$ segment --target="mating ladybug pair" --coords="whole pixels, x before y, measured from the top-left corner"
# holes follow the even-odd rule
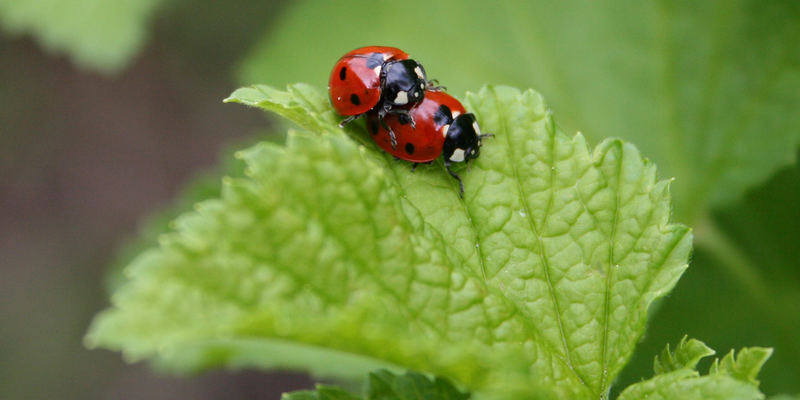
[[[341,57],[334,67],[329,82],[329,91],[332,104],[339,114],[346,116],[340,127],[366,114],[368,129],[376,143],[387,152],[400,159],[417,163],[430,163],[442,154],[447,172],[459,182],[460,194],[463,198],[463,184],[461,179],[450,167],[452,162],[465,162],[478,157],[482,138],[492,134],[481,134],[479,126],[474,115],[467,112],[458,100],[442,91],[443,87],[435,86],[436,82],[427,80],[424,68],[400,49],[390,47],[370,46],[354,50]]]

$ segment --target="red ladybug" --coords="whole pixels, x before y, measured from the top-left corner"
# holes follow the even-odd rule
[[[379,115],[375,112],[368,113],[367,125],[374,141],[389,154],[401,159],[414,162],[414,168],[419,163],[428,163],[442,155],[447,172],[459,182],[460,194],[463,198],[463,184],[461,178],[449,168],[452,162],[466,162],[479,156],[482,139],[493,134],[482,134],[474,114],[468,113],[458,100],[443,92],[429,92],[421,102],[410,110],[410,117],[416,121],[416,126],[412,126],[408,116],[401,114],[387,115],[383,122],[396,134],[397,146],[392,146],[389,130],[380,123]]]
[[[334,66],[329,81],[329,90],[331,103],[340,115],[349,116],[339,124],[343,126],[371,110],[375,110],[380,123],[387,114],[405,114],[413,126],[414,122],[408,110],[424,98],[426,90],[439,88],[430,88],[431,83],[427,80],[424,68],[417,61],[409,59],[408,54],[397,48],[380,46],[369,46],[353,50],[342,56]],[[396,145],[393,132],[384,125],[389,130],[393,145]]]

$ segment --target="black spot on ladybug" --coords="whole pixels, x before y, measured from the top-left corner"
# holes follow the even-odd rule
[[[377,134],[379,129],[378,123],[377,120],[370,120],[370,129],[373,135]]]
[[[413,144],[411,143],[407,143],[405,146],[405,150],[407,154],[411,155],[414,153],[415,149]]]
[[[383,54],[379,53],[373,53],[367,58],[366,62],[366,66],[371,69],[381,66],[384,62]]]
[[[360,99],[356,94],[352,94],[350,97],[350,100],[352,104],[356,105],[360,105]]]
[[[344,81],[346,78],[346,67],[342,67],[340,70],[339,74],[340,80]]]
[[[433,117],[435,124],[437,128],[448,123],[452,122],[452,114],[450,109],[445,105],[441,105],[435,113]]]

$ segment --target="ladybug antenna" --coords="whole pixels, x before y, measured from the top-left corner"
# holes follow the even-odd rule
[[[446,169],[449,174],[458,181],[459,185],[459,195],[463,200],[464,194],[464,186],[462,180],[458,174],[451,170],[449,161],[446,161],[445,164]]]
[[[431,91],[446,91],[447,87],[443,85],[439,85],[439,83],[437,79],[433,79],[426,81],[426,90]]]

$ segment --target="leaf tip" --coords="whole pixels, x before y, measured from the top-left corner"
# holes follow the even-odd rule
[[[88,332],[83,336],[82,341],[82,345],[86,348],[90,350],[95,350],[98,346],[98,341],[96,337],[95,330],[95,323],[92,323]]]

